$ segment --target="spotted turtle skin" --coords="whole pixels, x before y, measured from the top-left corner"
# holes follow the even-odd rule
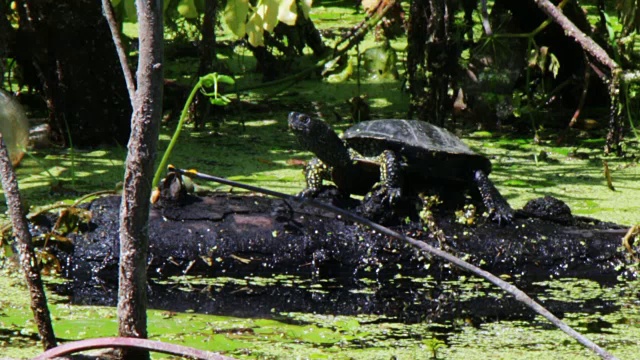
[[[394,119],[376,120],[360,122],[345,131],[342,139],[323,121],[301,113],[291,112],[288,119],[289,126],[302,146],[317,156],[308,163],[306,170],[307,187],[300,195],[309,196],[316,195],[325,180],[331,180],[342,193],[364,195],[370,193],[376,184],[381,184],[388,201],[392,204],[406,192],[421,193],[434,182],[465,184],[476,187],[488,211],[494,220],[500,223],[510,223],[513,217],[513,210],[487,177],[491,170],[491,162],[485,157],[474,152],[456,136],[447,130],[422,121]]]

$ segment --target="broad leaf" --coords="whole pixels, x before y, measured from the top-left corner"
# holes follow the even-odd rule
[[[230,76],[224,75],[218,75],[217,81],[220,83],[224,83],[232,85],[235,84],[235,80]]]
[[[280,0],[278,11],[278,20],[290,26],[294,26],[296,22],[297,18],[297,8],[295,0]]]
[[[268,32],[272,32],[278,22],[278,10],[279,0],[263,0],[258,7],[256,12],[259,14],[263,21],[262,28]]]
[[[226,23],[234,34],[241,39],[246,33],[246,20],[249,8],[249,4],[248,0],[228,0],[227,4],[224,11],[224,18]]]
[[[198,15],[194,1],[195,0],[180,0],[177,7],[178,12],[184,17],[189,19],[196,18]]]
[[[256,12],[250,18],[246,25],[246,32],[248,36],[248,40],[251,45],[255,47],[264,46],[263,21],[261,16]]]

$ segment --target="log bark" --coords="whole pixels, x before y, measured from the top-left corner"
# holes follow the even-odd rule
[[[433,265],[438,262],[413,251],[406,245],[320,210],[290,205],[283,201],[261,196],[239,195],[225,193],[204,197],[188,197],[183,205],[151,208],[149,226],[151,247],[148,259],[148,273],[151,278],[164,278],[175,275],[232,276],[241,278],[245,276],[269,276],[280,273],[308,276],[333,276],[337,274],[348,279],[373,275],[382,279],[401,274],[446,278],[458,276],[459,272]],[[552,215],[548,217],[543,213],[532,214],[519,209],[514,224],[503,226],[478,218],[476,224],[469,226],[456,222],[456,217],[448,210],[436,211],[435,220],[445,239],[440,245],[437,232],[426,230],[418,220],[391,227],[435,246],[441,246],[456,254],[466,254],[471,262],[490,272],[504,274],[526,274],[531,281],[552,277],[573,277],[614,280],[626,270],[622,264],[631,263],[618,248],[626,227],[582,217]],[[87,275],[96,275],[105,281],[115,278],[116,250],[118,245],[117,228],[113,220],[117,213],[119,198],[111,197],[94,201],[89,208],[93,213],[91,231],[72,236],[75,246],[70,263],[75,264],[69,277],[79,277],[88,281]]]

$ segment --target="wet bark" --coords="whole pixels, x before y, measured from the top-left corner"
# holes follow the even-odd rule
[[[137,87],[134,102],[134,111],[131,121],[132,129],[127,158],[119,220],[120,253],[118,307],[119,336],[147,338],[146,320],[147,298],[147,287],[146,264],[149,240],[148,229],[149,203],[160,121],[162,114],[163,72],[163,34],[162,1],[150,1],[136,0],[140,38],[140,51],[137,76]],[[122,349],[119,353],[119,357],[125,359],[140,359],[149,358],[148,351]]]
[[[220,194],[200,198],[188,196],[182,204],[159,207],[151,209],[149,226],[151,249],[148,259],[149,276],[154,278],[178,275],[231,276],[239,278],[252,275],[269,277],[279,273],[322,276],[391,278],[399,273],[410,275],[442,277],[456,276],[457,272],[437,266],[439,261],[415,252],[407,245],[323,211],[260,196]],[[501,225],[479,217],[473,225],[458,224],[453,210],[444,205],[434,210],[434,222],[439,229],[428,229],[410,213],[411,221],[396,225],[391,228],[436,246],[441,246],[455,254],[466,254],[469,261],[490,272],[504,274],[525,274],[532,279],[544,279],[548,277],[615,278],[624,271],[625,253],[619,250],[621,237],[627,232],[625,227],[590,219],[571,216],[569,209],[560,202],[543,201],[542,205],[528,206],[526,211],[518,210],[513,224]],[[72,236],[76,245],[73,251],[69,277],[77,278],[80,284],[91,281],[86,277],[93,274],[108,282],[113,278],[117,258],[111,256],[118,241],[116,232],[113,219],[118,208],[118,198],[104,198],[91,203],[92,230]],[[338,204],[347,207],[353,204]]]
[[[17,179],[6,147],[3,140],[2,134],[0,132],[0,174],[10,216],[16,238],[16,247],[18,251],[20,264],[25,275],[31,299],[30,306],[33,313],[40,337],[45,350],[56,346],[56,340],[53,328],[42,281],[40,275],[40,271],[37,259],[35,255],[26,217],[22,207],[22,202],[18,187]]]
[[[107,23],[102,15],[100,3],[88,0],[77,0],[66,2],[51,0],[38,1],[18,0],[19,26],[13,48],[13,55],[20,66],[33,74],[30,82],[36,82],[43,92],[49,112],[49,123],[59,143],[77,146],[93,146],[106,143],[126,144],[130,130],[129,121],[131,110],[123,77],[113,77],[121,71]]]

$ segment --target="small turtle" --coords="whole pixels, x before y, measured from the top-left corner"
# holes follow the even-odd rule
[[[491,170],[491,162],[485,157],[475,153],[457,137],[447,130],[422,121],[390,119],[360,122],[345,131],[341,140],[326,122],[293,111],[288,118],[289,126],[303,147],[317,156],[308,163],[305,172],[307,187],[300,195],[305,196],[313,196],[318,193],[324,180],[331,180],[341,192],[348,195],[352,194],[365,195],[371,192],[377,182],[381,183],[389,202],[393,204],[406,189],[417,193],[425,191],[434,181],[443,184],[473,184],[478,189],[484,204],[494,220],[500,223],[512,222],[513,210],[487,177]]]

